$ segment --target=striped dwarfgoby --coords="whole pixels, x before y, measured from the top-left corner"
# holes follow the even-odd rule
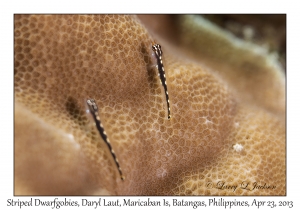
[[[98,111],[98,107],[94,99],[89,99],[86,101],[90,112],[93,117],[94,120],[98,131],[100,135],[108,147],[114,159],[116,165],[118,169],[121,179],[121,180],[125,180],[125,177],[123,176],[121,168],[115,153],[114,150],[113,150],[108,137],[100,120],[99,112]]]
[[[158,44],[153,44],[152,47],[152,51],[153,49],[156,60],[156,68],[157,68],[159,73],[158,74],[161,83],[164,89],[165,94],[166,98],[168,113],[168,121],[171,117],[170,108],[169,94],[168,93],[166,77],[164,67],[162,60],[162,56],[163,52],[162,53],[161,46]]]

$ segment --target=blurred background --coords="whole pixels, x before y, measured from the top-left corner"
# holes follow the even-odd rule
[[[271,54],[278,56],[278,59],[282,66],[284,71],[286,71],[286,14],[219,14],[215,15],[211,14],[205,15],[198,15],[215,24],[226,31],[230,32],[237,37],[244,40],[258,45],[266,49]],[[181,29],[179,23],[181,20],[183,15],[139,15],[140,20],[147,26],[152,29],[156,34],[159,30],[160,37],[164,38],[173,39],[172,42],[178,42],[178,35]]]

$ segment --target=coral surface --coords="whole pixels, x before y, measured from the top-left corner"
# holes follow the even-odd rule
[[[14,46],[15,132],[15,194],[20,195],[286,195],[285,136],[285,77],[280,68],[272,57],[256,46],[239,40],[197,16],[177,16],[171,20],[163,16],[89,15],[15,15]],[[94,124],[86,112],[86,102],[87,98],[94,98],[98,105],[101,120],[126,178],[123,182],[119,176],[117,168],[107,147],[99,135]],[[172,119],[168,120],[164,95],[152,57],[152,44],[154,40],[162,46],[164,63],[168,84]]]

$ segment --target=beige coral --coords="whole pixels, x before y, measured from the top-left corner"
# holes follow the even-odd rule
[[[286,191],[285,180],[285,112],[284,77],[263,53],[256,53],[253,46],[238,46],[226,36],[216,35],[214,39],[218,44],[213,46],[201,39],[213,39],[209,29],[206,35],[200,30],[201,24],[191,16],[180,16],[176,23],[178,28],[176,37],[166,39],[169,35],[160,35],[147,21],[147,17],[141,17],[121,15],[15,15],[15,193],[19,195],[87,195],[100,194],[125,195],[284,195]],[[86,98],[94,98],[99,106],[101,119],[127,180],[121,182],[117,169],[107,148],[86,114],[85,102]],[[153,38],[148,30],[162,46],[172,113],[172,119],[168,121],[166,115],[166,106],[156,70],[151,60]],[[236,190],[217,189],[216,185],[223,182],[227,185],[239,185],[245,181],[251,183],[257,182],[261,184],[276,185],[275,189],[244,190],[240,188]],[[243,151],[236,151],[233,147],[236,143],[243,146]],[[211,50],[200,51],[203,43]]]

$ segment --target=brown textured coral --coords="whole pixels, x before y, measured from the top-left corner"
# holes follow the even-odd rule
[[[15,15],[15,194],[55,194],[59,195],[82,194],[153,195],[244,195],[285,195],[285,146],[284,105],[284,79],[258,55],[242,56],[241,60],[235,61],[231,54],[231,60],[223,65],[213,63],[220,60],[229,47],[222,48],[210,59],[211,52],[203,53],[198,48],[201,43],[191,46],[188,39],[194,39],[197,44],[197,33],[187,29],[192,23],[185,23],[185,16],[177,22],[181,30],[169,43],[155,36],[162,45],[170,99],[172,120],[168,121],[166,115],[166,105],[156,71],[151,60],[151,44],[154,39],[136,16],[110,15]],[[87,118],[85,103],[86,98],[94,98],[99,106],[100,116],[127,180],[121,182],[117,169],[105,144],[99,136],[95,127]],[[257,182],[262,185],[276,185],[276,189],[257,189],[252,191],[239,188],[234,191],[230,189],[218,189],[217,184],[240,185],[243,181],[251,183]],[[172,41],[177,40],[183,52],[174,47]],[[235,150],[233,145],[242,144],[242,151]],[[259,61],[255,66],[252,59]],[[242,66],[244,71],[237,71]]]

